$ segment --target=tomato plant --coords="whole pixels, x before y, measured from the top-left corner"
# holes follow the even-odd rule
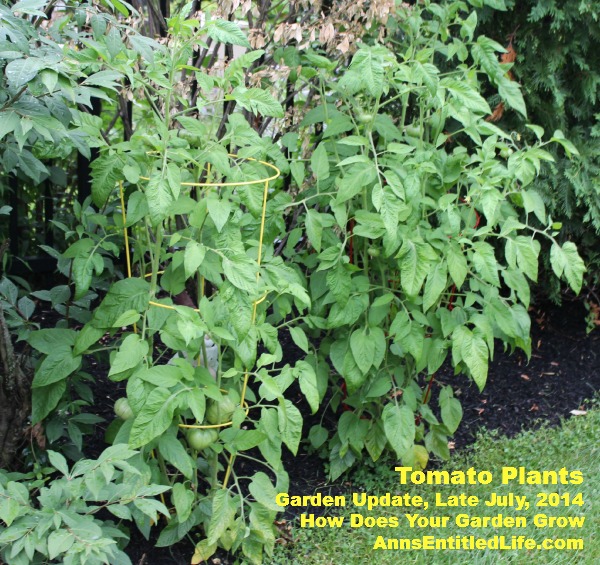
[[[106,435],[115,443],[138,449],[151,475],[171,488],[174,511],[159,538],[159,545],[172,545],[196,527],[202,534],[194,560],[208,558],[218,547],[242,552],[254,563],[274,549],[275,492],[287,490],[288,480],[281,458],[283,445],[296,454],[302,434],[302,416],[283,393],[297,379],[315,411],[325,391],[310,363],[278,368],[283,355],[277,331],[292,310],[303,311],[310,303],[302,275],[274,255],[274,245],[285,229],[279,210],[291,200],[277,177],[288,170],[287,162],[273,142],[257,135],[241,112],[225,116],[226,133],[219,138],[212,133],[221,116],[209,117],[215,105],[214,93],[252,114],[281,118],[283,109],[265,88],[246,88],[242,71],[262,53],[248,51],[219,76],[187,64],[193,53],[208,38],[248,49],[248,40],[235,24],[221,20],[201,22],[176,15],[169,22],[169,41],[165,44],[133,34],[124,49],[114,50],[110,33],[96,35],[94,45],[70,53],[78,61],[88,61],[98,50],[109,64],[111,81],[124,80],[143,103],[134,119],[138,126],[129,141],[103,146],[94,164],[93,203],[112,212],[104,237],[81,230],[64,257],[83,267],[71,270],[79,296],[88,291],[98,251],[111,236],[124,237],[128,276],[112,284],[81,330],[65,330],[61,349],[43,348],[47,353],[34,382],[45,411],[55,408],[58,394],[49,394],[79,368],[84,355],[106,351],[110,353],[109,379],[126,383],[127,397],[116,401],[117,418]],[[266,472],[259,471],[241,481],[236,472],[236,460],[258,447]],[[193,104],[179,96],[178,78],[191,71],[202,90]],[[135,509],[131,512],[146,535],[152,526],[151,516]],[[49,359],[59,360],[60,370],[51,372]]]
[[[142,476],[134,503],[124,498],[108,509],[121,519],[133,519],[147,537],[152,526],[162,528],[157,545],[171,545],[191,533],[198,536],[194,564],[211,557],[219,546],[257,564],[271,556],[277,535],[275,494],[289,488],[281,452],[298,453],[304,419],[288,391],[296,383],[313,415],[325,400],[340,417],[334,431],[315,424],[307,435],[312,447],[325,451],[333,479],[367,455],[376,461],[388,449],[405,465],[424,468],[430,455],[448,457],[448,439],[462,420],[462,407],[451,386],[437,387],[434,376],[446,360],[483,388],[497,341],[530,354],[530,285],[537,281],[541,237],[548,241],[553,271],[577,292],[585,269],[572,242],[558,244],[557,230],[533,184],[544,162],[551,162],[550,142],[575,150],[558,130],[551,136],[532,124],[528,141],[493,124],[482,84],[492,87],[509,110],[527,117],[521,90],[498,59],[503,46],[475,34],[476,19],[463,2],[399,4],[388,19],[380,39],[338,49],[349,56],[348,68],[312,49],[317,42],[270,52],[251,50],[249,40],[232,20],[188,17],[189,5],[168,20],[162,40],[144,36],[115,15],[68,3],[64,25],[71,35],[44,72],[36,27],[30,25],[31,52],[4,51],[10,93],[1,99],[2,129],[11,136],[3,159],[25,171],[40,166],[30,151],[68,131],[68,143],[79,146],[83,135],[95,150],[91,199],[73,209],[73,227],[62,224],[66,251],[50,250],[68,283],[36,295],[64,317],[58,328],[22,333],[39,353],[33,384],[33,425],[44,421],[49,438],[68,436],[81,449],[83,426],[98,422],[80,410],[91,398],[85,368],[93,357],[106,362],[110,381],[124,383],[126,395],[115,403],[116,418],[106,433],[114,447],[97,461],[74,466],[79,478],[89,467],[94,474],[74,484],[89,502],[102,502],[98,489],[121,492],[108,477]],[[112,110],[132,109],[126,132],[113,132],[114,119],[82,112],[94,96]],[[306,356],[293,365],[281,366],[284,354],[279,338],[284,327]],[[212,68],[209,42],[240,50],[236,57]],[[43,515],[27,503],[28,491],[2,478],[0,488],[21,492],[24,514]],[[19,118],[32,107],[53,114],[32,124]],[[261,465],[262,471],[239,473],[240,458]],[[67,477],[70,471],[62,458],[50,454],[51,463]],[[266,60],[286,68],[248,73]],[[169,492],[171,505],[143,498]],[[12,304],[21,304],[15,290],[3,282]],[[14,145],[27,148],[18,161],[10,156]],[[89,519],[89,538],[97,540],[98,524]],[[278,90],[286,92],[286,111],[274,96]],[[63,99],[78,101],[78,110],[70,112]],[[122,14],[130,9],[116,1],[109,4]],[[58,88],[60,104],[48,104]],[[42,170],[26,173],[40,181]],[[125,259],[123,273],[115,258]]]
[[[329,459],[329,474],[333,480],[367,454],[375,461],[388,449],[407,466],[425,467],[429,454],[448,458],[448,437],[458,428],[463,411],[450,386],[432,388],[436,373],[447,358],[457,372],[467,373],[482,390],[497,340],[530,356],[530,285],[538,280],[539,237],[550,241],[553,272],[579,292],[585,268],[572,242],[560,245],[543,201],[531,185],[544,162],[553,161],[546,148],[550,143],[569,144],[558,131],[548,140],[540,127],[529,125],[537,141],[529,145],[487,120],[492,110],[480,92],[484,81],[491,83],[511,110],[527,116],[519,86],[508,78],[498,58],[504,47],[485,37],[474,37],[473,18],[461,13],[462,4],[457,2],[442,5],[404,6],[398,13],[408,49],[394,51],[382,45],[361,45],[343,76],[320,74],[321,108],[313,112],[302,133],[307,136],[313,123],[319,125],[312,152],[306,155],[312,175],[299,178],[299,194],[291,209],[303,209],[300,220],[309,243],[300,253],[290,250],[288,256],[303,266],[311,293],[311,310],[292,335],[301,347],[308,335],[320,343],[313,353],[315,366],[330,367],[330,386],[337,391],[330,404],[333,410],[343,407],[336,430],[332,432],[317,424],[308,436],[313,446],[324,450]]]

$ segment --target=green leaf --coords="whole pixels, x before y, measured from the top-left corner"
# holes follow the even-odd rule
[[[414,443],[415,433],[415,427],[414,414],[408,406],[404,406],[400,407],[393,402],[391,402],[385,405],[382,415],[382,418],[385,435],[399,459],[411,448]]]
[[[369,340],[374,344],[374,350],[373,367],[379,368],[385,357],[387,345],[385,334],[383,330],[379,327],[369,327]]]
[[[368,377],[368,373],[363,373],[356,363],[351,350],[348,350],[343,357],[343,361],[340,373],[343,376],[347,386],[347,390],[349,394],[352,394],[358,390],[366,381]]]
[[[463,416],[463,410],[460,401],[454,397],[446,398],[443,402],[440,400],[442,421],[452,435],[457,430]]]
[[[185,116],[179,116],[175,119],[184,127],[187,132],[200,137],[204,137],[207,133],[206,124],[200,120],[193,118]]]
[[[461,289],[468,272],[467,260],[458,243],[451,241],[446,249],[448,271],[457,289]]]
[[[346,171],[343,177],[336,178],[336,186],[338,190],[336,197],[336,203],[341,204],[359,194],[364,186],[367,186],[375,180],[376,176],[376,170],[374,164],[372,163],[365,165],[353,165],[350,169]]]
[[[230,258],[224,257],[222,263],[224,273],[231,284],[241,290],[252,293],[256,291],[257,285],[257,274],[259,270],[257,263],[244,255],[237,255]]]
[[[320,253],[323,228],[321,220],[321,214],[312,208],[308,210],[306,217],[306,230],[310,242],[317,252]]]
[[[409,208],[393,193],[389,187],[384,187],[381,192],[381,201],[379,211],[383,220],[384,225],[388,234],[392,237],[395,237],[398,230],[398,223],[401,218],[401,213],[405,212],[404,219],[408,214]],[[375,195],[375,189],[372,194]]]
[[[311,427],[308,437],[311,444],[315,449],[319,449],[327,440],[329,436],[327,429],[317,423]]]
[[[168,518],[170,517],[169,511],[163,503],[157,500],[148,498],[137,498],[133,500],[134,506],[138,509],[145,515],[149,517],[154,523],[158,522],[158,513],[160,512]]]
[[[159,439],[158,448],[162,456],[177,469],[188,479],[192,478],[195,468],[194,462],[177,437],[172,434],[163,434]],[[187,517],[185,518],[179,520],[186,521]],[[176,482],[175,487],[180,484]],[[193,493],[189,491],[192,495],[193,501]]]
[[[384,83],[384,72],[383,63],[381,55],[381,48],[373,47],[362,47],[354,55],[349,68],[351,72],[359,76],[362,84],[372,97],[377,98],[383,93]]]
[[[296,456],[302,433],[302,427],[303,421],[300,411],[287,399],[280,399],[278,409],[278,414],[279,430],[283,441],[292,453]]]
[[[363,374],[366,374],[374,363],[375,355],[375,343],[371,336],[367,334],[364,329],[357,329],[352,334],[350,338],[350,347],[356,364]]]
[[[472,87],[468,83],[459,81],[454,79],[445,79],[441,81],[441,83],[459,103],[467,109],[483,114],[490,114],[491,110],[485,99]]]
[[[447,269],[446,262],[442,262],[437,264],[429,274],[426,281],[423,298],[423,311],[425,312],[431,308],[437,301],[447,286]]]
[[[229,201],[216,198],[207,198],[207,207],[209,215],[215,224],[218,232],[220,233],[225,225],[230,215],[232,208],[232,206]]]
[[[493,248],[488,242],[478,241],[473,244],[474,253],[473,258],[473,264],[476,270],[484,280],[492,284],[498,288],[500,284],[498,273],[498,265]]]
[[[301,327],[295,326],[290,328],[290,334],[295,344],[306,353],[309,353],[309,345],[308,340],[304,331]]]
[[[562,131],[557,129],[552,136],[551,141],[558,143],[563,147],[568,157],[577,156],[580,154],[578,150],[573,143],[566,139]]]
[[[381,421],[377,419],[371,426],[365,438],[365,447],[370,456],[373,461],[377,461],[383,452],[387,444],[387,438]]]
[[[513,317],[511,308],[502,302],[497,298],[493,298],[488,301],[485,306],[485,310],[488,318],[505,334],[510,337],[517,337],[519,334],[515,321]]]
[[[175,508],[178,520],[180,524],[184,523],[189,517],[191,513],[194,500],[195,499],[194,492],[188,488],[182,483],[179,482],[174,484],[172,491],[172,501]]]
[[[188,278],[195,274],[202,263],[205,257],[207,249],[204,245],[192,240],[187,243],[184,254],[184,269],[186,278]]]
[[[21,87],[36,77],[38,73],[45,65],[43,60],[32,57],[26,57],[28,58],[16,59],[9,62],[4,70],[6,78],[9,84],[16,88]]]
[[[28,343],[35,349],[45,354],[49,355],[53,353],[57,347],[72,346],[75,344],[75,340],[78,333],[70,329],[53,328],[51,329],[44,329],[31,332],[27,339]]]
[[[168,429],[172,423],[175,409],[177,407],[176,396],[171,394],[169,390],[162,388],[156,388],[149,395],[141,410],[133,422],[130,434],[129,442],[129,446],[133,448],[142,447],[157,437]]]
[[[453,333],[452,337],[453,347],[460,348],[460,354],[467,366],[475,382],[480,390],[483,390],[487,379],[488,367],[488,349],[485,340],[480,335],[476,335],[467,328],[463,326],[459,326]]]
[[[554,243],[551,248],[551,253],[550,257],[553,270],[557,277],[564,277],[575,292],[579,293],[581,289],[583,281],[583,275],[586,270],[585,264],[579,255],[575,244],[571,242],[565,242],[561,248],[558,244]]]
[[[53,560],[60,555],[68,552],[76,540],[75,536],[69,530],[63,529],[51,532],[48,538],[48,557]]]
[[[203,422],[205,413],[206,405],[206,398],[202,390],[198,388],[194,388],[187,393],[187,398],[188,404],[197,422]]]
[[[237,505],[233,499],[228,489],[217,489],[214,494],[212,504],[212,512],[207,531],[207,543],[210,545],[215,544],[226,530],[231,527],[235,517]]]
[[[496,83],[505,72],[500,65],[498,59],[497,52],[505,52],[506,50],[498,43],[484,36],[479,36],[472,48],[472,54],[474,59],[484,70],[493,81]]]
[[[152,38],[144,36],[140,34],[132,34],[128,36],[132,49],[147,61],[152,64],[154,61],[154,52],[164,52],[164,47]]]
[[[66,477],[69,475],[69,468],[65,457],[61,454],[48,449],[47,454],[51,465]]]
[[[113,327],[118,328],[125,328],[134,324],[139,321],[141,317],[140,313],[134,310],[128,310],[121,314],[114,322]]]
[[[105,333],[105,329],[96,328],[91,323],[87,323],[78,334],[75,342],[73,351],[74,355],[80,355],[86,351],[92,345],[100,340]]]
[[[78,257],[72,261],[72,276],[75,282],[76,287],[75,298],[76,300],[82,298],[87,292],[91,284],[94,270],[94,264],[92,260],[94,255],[86,257]]]
[[[304,181],[305,173],[305,164],[301,161],[292,161],[290,164],[290,170],[292,174],[293,178],[296,183],[298,187],[302,187]]]
[[[284,111],[280,103],[267,91],[257,88],[249,88],[238,86],[232,92],[230,97],[234,99],[242,108],[255,114],[262,114],[260,115],[280,118],[284,116]]]
[[[258,472],[253,477],[249,485],[249,490],[255,500],[265,507],[276,512],[280,511],[282,509],[274,502],[278,491],[277,491],[266,474],[262,472]]]
[[[307,361],[298,361],[294,369],[294,373],[298,376],[300,388],[306,398],[313,415],[318,410],[320,399],[317,383],[317,376],[313,367]]]
[[[139,191],[136,191],[131,194],[128,200],[127,206],[126,225],[128,228],[141,220],[147,215],[149,214],[148,205],[145,194]]]
[[[33,388],[32,393],[32,426],[41,421],[56,408],[63,396],[66,390],[66,380],[62,380],[49,385]]]
[[[538,140],[542,140],[544,133],[544,128],[538,125],[530,124],[525,124],[525,128],[526,127],[532,131],[533,131]]]
[[[326,284],[338,303],[343,306],[348,302],[351,286],[351,273],[340,263],[338,263],[335,268],[330,270],[327,274],[326,279]]]
[[[399,260],[402,287],[409,296],[417,296],[430,269],[431,247],[426,244],[405,239],[397,256]]]
[[[538,257],[540,250],[540,244],[538,241],[526,236],[517,236],[514,241],[514,249],[516,257],[516,263],[523,273],[533,281],[537,281],[538,273]],[[509,246],[509,240],[507,240],[507,251]]]
[[[520,301],[521,301],[527,309],[530,303],[530,290],[529,285],[524,275],[518,270],[506,269],[502,274],[504,280],[508,287],[515,291]]]
[[[93,160],[91,164],[92,174],[92,198],[95,205],[99,208],[103,207],[108,198],[115,188],[119,180],[123,179],[122,172],[125,163],[122,157],[115,153],[106,153]]]
[[[527,118],[527,112],[522,92],[519,85],[516,81],[511,80],[507,77],[503,76],[498,80],[498,91],[500,96],[508,105],[510,107],[517,111],[525,118]]]
[[[166,174],[167,182],[171,190],[174,200],[178,199],[181,189],[181,171],[178,165],[174,163],[169,163],[166,168]]]
[[[91,325],[99,329],[109,329],[113,327],[116,320],[125,312],[133,309],[139,312],[143,312],[147,309],[149,300],[149,283],[140,278],[127,278],[114,283],[100,305],[95,311],[91,321]]]
[[[439,81],[438,77],[439,71],[435,65],[429,63],[425,64],[418,62],[416,62],[414,69],[415,75],[425,86],[432,97],[436,97]],[[387,150],[391,150],[389,146]]]
[[[248,48],[252,48],[247,38],[240,28],[236,23],[228,21],[224,19],[216,19],[208,22],[205,27],[207,35],[215,41],[227,44],[236,45]]]
[[[123,79],[123,75],[119,72],[111,70],[101,70],[101,71],[94,73],[87,77],[85,79],[82,83],[84,85],[91,86],[89,85],[104,87],[117,92],[121,86],[119,82]]]
[[[12,132],[19,126],[20,122],[19,115],[15,112],[3,112],[0,116],[0,140],[7,134]]]
[[[169,208],[175,199],[169,184],[164,176],[159,173],[155,172],[150,178],[146,187],[145,192],[151,221],[153,225],[157,225],[167,217]]]
[[[546,216],[545,205],[543,200],[537,191],[529,189],[531,190],[522,190],[521,193],[525,210],[528,214],[533,212],[542,225],[546,222]]]
[[[311,156],[311,168],[318,181],[326,180],[330,174],[330,169],[328,155],[324,143],[320,143]]]
[[[45,358],[37,370],[32,384],[32,388],[37,388],[49,385],[65,379],[80,368],[81,364],[81,356],[73,356],[71,348],[66,345],[54,350],[52,354]]]
[[[139,365],[148,353],[148,343],[137,334],[130,334],[125,338],[113,360],[108,375],[111,380],[116,381],[122,380],[128,376],[127,371]]]
[[[505,0],[483,0],[483,4],[497,10],[504,11],[508,10],[507,9],[505,2]]]

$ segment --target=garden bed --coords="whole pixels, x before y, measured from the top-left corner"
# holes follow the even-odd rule
[[[537,307],[530,312],[532,319],[532,355],[529,364],[523,352],[517,351],[513,355],[498,348],[490,366],[489,377],[485,389],[480,393],[475,385],[463,375],[453,375],[450,367],[444,366],[437,375],[434,386],[452,383],[463,406],[463,419],[452,441],[453,451],[461,450],[474,442],[478,430],[485,427],[511,437],[526,429],[535,428],[545,421],[555,426],[574,410],[586,410],[586,401],[600,390],[600,372],[599,368],[600,332],[586,333],[585,309],[581,301],[566,302],[560,307],[549,304]],[[343,478],[332,484],[328,484],[322,461],[302,449],[296,459],[288,452],[286,456],[286,467],[290,476],[290,492],[297,494],[312,494],[316,491],[338,494],[348,488],[347,479]],[[132,531],[132,539],[126,550],[135,565],[187,564],[194,550],[193,544],[185,540],[170,548],[154,548],[152,539],[148,542],[137,531]],[[117,398],[124,395],[124,383],[113,383],[106,378],[106,372],[99,368],[96,372],[95,411],[109,421],[113,418],[113,404]],[[282,338],[282,346],[287,355],[283,362],[293,363],[302,353],[285,334]],[[88,456],[98,455],[104,447],[102,427],[98,427],[96,434],[87,444]],[[298,390],[298,398],[293,400],[304,412],[303,416],[309,418],[308,408]],[[283,518],[288,524],[298,512],[289,506]],[[229,562],[226,555],[220,554],[211,562],[225,564]]]

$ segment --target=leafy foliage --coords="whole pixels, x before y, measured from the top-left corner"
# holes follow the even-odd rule
[[[3,70],[0,85],[0,149],[4,175],[13,172],[25,179],[29,179],[36,184],[49,177],[51,173],[40,158],[42,153],[46,159],[52,155],[47,151],[53,147],[59,148],[55,155],[60,155],[66,148],[76,148],[89,157],[91,144],[84,142],[84,133],[74,124],[80,112],[74,107],[75,103],[90,107],[91,96],[103,96],[98,87],[99,81],[79,84],[84,75],[79,65],[67,57],[56,38],[68,34],[68,29],[60,29],[66,22],[54,19],[47,27],[39,25],[46,17],[41,9],[47,5],[45,1],[16,3],[13,7],[0,6],[1,21],[0,26],[0,66]]]
[[[54,469],[48,468],[46,472],[58,472],[61,476],[47,481],[47,477],[11,474],[0,471],[0,518],[4,523],[0,528],[0,554],[7,565],[22,565],[59,559],[66,564],[132,563],[123,550],[129,535],[118,526],[121,522],[148,518],[157,521],[159,514],[168,515],[168,511],[164,504],[154,498],[170,488],[150,483],[150,471],[135,452],[122,444],[107,448],[97,460],[82,459],[70,468],[61,453],[49,451],[48,458]],[[95,517],[101,511],[107,511],[118,519],[119,523]]]
[[[58,479],[47,489],[53,505],[72,504],[86,518],[81,549],[73,542],[68,519],[50,524],[24,486],[7,476],[1,487],[23,504],[5,503],[6,536],[15,536],[15,564],[33,550],[52,559],[68,549],[73,563],[92,550],[99,560],[123,559],[113,525],[92,516],[103,505],[119,519],[132,519],[147,537],[161,512],[167,519],[156,544],[170,546],[192,532],[199,537],[192,563],[208,559],[220,547],[259,564],[272,556],[276,535],[274,494],[289,488],[282,458],[284,448],[296,454],[304,435],[301,410],[287,396],[296,382],[313,414],[332,390],[328,406],[341,415],[334,433],[317,424],[307,435],[313,447],[324,451],[335,479],[366,455],[376,461],[388,449],[406,465],[425,467],[429,456],[448,457],[447,439],[459,426],[463,411],[451,388],[433,389],[434,375],[446,358],[483,388],[496,340],[530,353],[529,321],[530,285],[538,280],[539,239],[546,239],[553,272],[578,292],[585,269],[573,243],[561,240],[536,184],[553,142],[573,154],[577,151],[558,129],[546,142],[543,128],[529,124],[533,136],[519,138],[494,125],[486,84],[523,118],[528,115],[522,91],[500,60],[504,45],[475,33],[477,19],[464,2],[401,4],[392,12],[378,12],[378,3],[344,14],[344,2],[331,3],[322,17],[310,3],[284,3],[275,15],[258,8],[258,20],[248,39],[234,22],[218,18],[196,19],[187,6],[164,24],[161,41],[143,34],[143,26],[124,24],[134,8],[113,0],[107,9],[66,5],[64,21],[52,33],[55,62],[41,61],[37,21],[9,14],[9,24],[28,30],[21,51],[5,65],[0,113],[6,143],[50,157],[43,134],[13,108],[25,97],[60,98],[70,151],[84,138],[99,151],[94,161],[91,199],[74,208],[73,226],[57,223],[67,245],[63,253],[47,247],[68,283],[34,294],[65,317],[56,328],[23,334],[39,355],[33,386],[33,424],[43,424],[54,442],[67,435],[77,450],[64,451],[74,459],[80,458],[83,428],[97,422],[79,411],[90,398],[83,364],[93,355],[109,362],[108,378],[127,386],[106,436],[121,463],[78,461],[70,472],[64,457],[50,451],[50,463],[74,484],[72,493]],[[165,487],[140,487],[147,497],[170,489],[170,510],[156,500],[119,498],[138,475]],[[292,366],[284,365],[279,335],[285,327],[306,356]],[[42,521],[50,543],[15,529],[16,520]],[[240,475],[237,462],[248,457],[265,468],[251,476]],[[100,117],[81,112],[95,97],[105,103]],[[376,41],[365,29],[373,18],[383,24]],[[504,8],[502,0],[472,1],[471,6]],[[306,26],[293,27],[300,6],[307,10]],[[115,260],[124,248],[127,261],[124,275]],[[246,50],[229,61],[234,46]]]
[[[535,181],[535,186],[554,217],[563,223],[562,241],[570,238],[577,243],[587,262],[597,263],[597,233],[600,229],[599,141],[598,118],[600,111],[600,101],[597,94],[600,81],[600,34],[598,24],[598,12],[600,5],[596,2],[579,3],[560,1],[543,2],[536,0],[517,1],[506,1],[506,12],[483,11],[479,30],[505,45],[510,41],[517,55],[512,71],[521,85],[531,121],[540,125],[549,132],[560,130],[559,138],[571,140],[568,144],[563,143],[551,150],[556,162],[543,168],[542,173]],[[521,135],[530,135],[519,116],[512,113],[505,113],[503,120],[509,128],[519,131]],[[587,274],[588,285],[593,287],[597,283],[596,268],[591,268]],[[555,297],[558,289],[548,276],[547,287]]]
[[[496,85],[509,105],[526,115],[523,99],[516,84],[510,86],[498,56],[504,48],[485,37],[474,38],[471,19],[461,12],[459,3],[400,9],[397,19],[405,34],[406,52],[399,56],[381,45],[360,46],[342,78],[322,74],[322,112],[315,120],[325,133],[316,140],[310,163],[313,176],[303,180],[295,205],[304,208],[307,243],[300,254],[288,247],[287,257],[300,261],[308,276],[312,302],[310,314],[303,318],[305,332],[321,343],[316,353],[318,367],[332,365],[330,384],[339,388],[330,405],[343,408],[336,431],[324,445],[324,430],[318,425],[310,435],[314,447],[327,446],[330,476],[334,479],[362,458],[365,450],[374,461],[389,447],[408,466],[426,465],[428,451],[442,458],[448,457],[447,436],[457,428],[462,412],[449,387],[440,391],[437,411],[431,407],[430,385],[446,357],[457,370],[469,374],[481,390],[484,386],[496,339],[530,353],[529,320],[530,284],[537,282],[540,245],[535,236],[543,236],[551,242],[553,271],[579,292],[585,268],[572,243],[559,244],[543,203],[533,184],[543,162],[554,160],[542,141],[521,146],[486,118],[492,111],[482,93],[483,78]],[[420,374],[429,386],[422,388]]]

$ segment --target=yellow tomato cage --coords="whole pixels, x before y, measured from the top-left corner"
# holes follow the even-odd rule
[[[260,269],[262,257],[262,249],[266,217],[266,210],[269,186],[270,182],[276,179],[281,175],[281,171],[273,164],[249,157],[240,157],[235,154],[228,154],[230,158],[239,159],[258,163],[274,171],[273,175],[266,178],[246,181],[232,182],[182,182],[181,186],[209,188],[236,187],[251,185],[263,185],[263,194],[257,263]],[[127,273],[128,277],[132,276],[131,262],[129,242],[126,224],[126,212],[123,185],[121,181],[119,185],[126,256]],[[216,429],[231,426],[233,421],[211,425],[187,424],[179,424],[179,428],[194,429]],[[245,409],[247,417],[249,411],[249,407],[245,399],[249,377],[249,367],[245,371],[240,401],[240,405]],[[222,488],[226,488],[228,482],[235,457],[231,453]],[[266,295],[254,301],[251,323],[255,324],[256,318],[257,306],[266,299]],[[149,301],[149,305],[166,309],[175,310],[175,307],[154,301]],[[257,271],[256,276],[257,284],[260,277],[260,271]],[[206,173],[210,174],[210,164],[208,164]],[[141,180],[151,180],[147,177],[140,177]],[[194,308],[194,312],[199,312],[199,308]],[[137,334],[137,329],[134,324],[134,329]]]

